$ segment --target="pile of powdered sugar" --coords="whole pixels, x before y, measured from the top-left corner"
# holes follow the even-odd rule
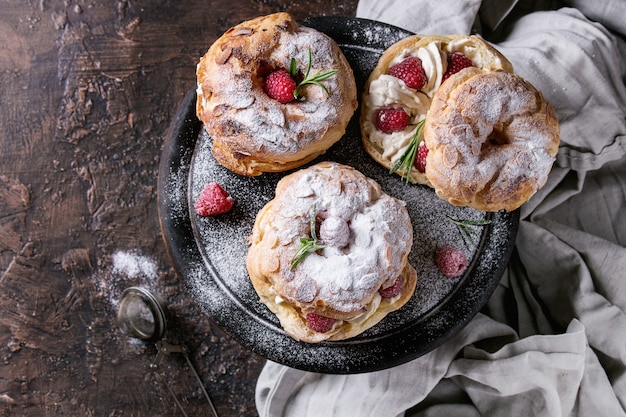
[[[121,274],[131,278],[142,276],[154,281],[157,277],[157,265],[152,259],[137,253],[121,251],[116,251],[112,256],[112,272],[115,274]]]

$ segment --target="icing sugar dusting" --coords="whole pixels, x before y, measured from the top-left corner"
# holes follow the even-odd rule
[[[300,25],[297,32],[280,32],[280,39],[275,39],[269,54],[259,50],[259,59],[274,63],[279,68],[289,68],[290,58],[294,58],[299,72],[306,74],[311,52],[310,75],[336,69],[342,73],[325,79],[323,83],[329,93],[328,97],[317,85],[305,85],[302,90],[306,99],[295,104],[278,105],[261,91],[261,86],[251,80],[257,76],[244,66],[236,65],[219,70],[212,69],[207,78],[214,79],[210,99],[204,98],[205,108],[210,109],[210,116],[204,118],[209,132],[221,132],[222,140],[242,154],[255,153],[260,151],[281,157],[290,154],[300,154],[307,144],[314,144],[332,127],[344,123],[347,111],[339,113],[337,109],[350,108],[355,88],[340,78],[347,77],[344,58],[337,55],[337,48],[334,42],[324,34]]]
[[[343,312],[361,312],[370,301],[380,286],[390,286],[402,272],[404,259],[411,245],[410,220],[403,203],[379,192],[377,188],[358,172],[337,164],[325,164],[306,168],[287,178],[279,187],[281,191],[264,212],[252,237],[251,261],[264,273],[263,262],[269,257],[276,257],[282,267],[281,278],[273,282],[278,293],[290,300],[311,303],[324,302],[326,306]],[[294,271],[286,271],[295,252],[297,252],[303,232],[308,236],[310,212],[314,206],[317,217],[342,219],[350,231],[345,247],[340,249],[329,246],[318,252],[309,254]],[[273,245],[277,240],[281,246]]]
[[[379,183],[385,193],[404,201],[412,222],[414,239],[409,261],[417,271],[418,279],[414,295],[403,308],[390,314],[380,323],[354,339],[359,348],[356,355],[350,343],[336,342],[311,346],[294,342],[281,328],[277,318],[261,303],[249,279],[245,263],[248,250],[248,241],[256,215],[261,208],[274,197],[276,184],[285,174],[265,174],[261,177],[245,177],[236,175],[217,164],[211,153],[212,140],[202,128],[196,142],[191,163],[174,161],[173,166],[183,165],[164,173],[169,181],[164,190],[173,215],[170,223],[178,230],[190,222],[193,235],[191,244],[176,242],[182,256],[188,258],[185,265],[176,265],[184,271],[184,278],[195,299],[217,321],[249,348],[273,360],[304,369],[314,369],[323,372],[343,372],[360,371],[370,363],[381,363],[379,347],[387,335],[401,333],[408,325],[422,329],[433,340],[458,323],[463,317],[436,314],[452,298],[457,304],[455,310],[471,306],[484,297],[484,288],[489,286],[493,278],[479,274],[476,285],[458,301],[453,295],[465,286],[466,276],[446,278],[434,267],[433,256],[438,245],[447,244],[462,248],[470,261],[470,269],[487,271],[502,263],[502,252],[496,248],[500,245],[507,246],[510,230],[497,224],[489,228],[476,226],[476,241],[495,241],[487,249],[466,246],[458,230],[447,218],[478,220],[490,216],[476,210],[452,206],[436,197],[431,188],[404,184],[399,177],[390,175],[366,154],[361,144],[358,113],[353,118],[344,137],[321,158],[311,163],[329,160],[352,166]],[[359,45],[340,45],[353,68],[358,86],[362,86],[376,64],[382,49],[407,35],[389,30],[383,25],[380,29],[349,20],[344,30]],[[235,207],[225,215],[206,218],[197,217],[190,208],[207,181],[217,181],[235,198]],[[418,343],[407,349],[419,352],[423,347]]]
[[[274,197],[276,183],[282,178],[281,174],[266,174],[262,177],[244,177],[233,174],[216,163],[211,153],[212,140],[206,133],[202,132],[197,143],[190,175],[189,194],[191,207],[206,182],[218,181],[236,201],[232,211],[223,216],[201,218],[190,212],[200,250],[210,270],[215,272],[221,289],[247,309],[258,314],[270,323],[279,324],[275,316],[261,304],[247,274],[246,261],[249,246],[248,241],[258,211]],[[367,332],[374,334],[383,333],[403,321],[422,317],[442,302],[463,278],[445,278],[435,267],[433,257],[437,247],[446,244],[461,248],[470,260],[476,255],[476,248],[466,246],[456,226],[446,219],[480,220],[485,218],[485,213],[467,208],[453,206],[436,197],[431,188],[407,185],[398,177],[389,175],[361,150],[355,151],[355,137],[351,136],[343,139],[326,157],[332,160],[347,161],[370,178],[375,178],[385,192],[405,202],[413,227],[413,246],[408,260],[418,272],[417,287],[414,296],[398,314],[392,313],[385,321]],[[204,286],[210,278],[205,272],[193,286]],[[482,233],[482,228],[477,228],[477,237]]]

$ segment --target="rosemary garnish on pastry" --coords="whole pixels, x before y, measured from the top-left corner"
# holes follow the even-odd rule
[[[310,72],[312,64],[312,58],[311,51],[309,48],[308,53],[308,61],[307,70],[305,74],[304,78],[297,86],[293,93],[295,98],[299,100],[304,100],[304,96],[300,96],[299,91],[302,86],[308,84],[314,84],[319,86],[325,91],[328,96],[330,96],[330,93],[326,86],[325,86],[320,82],[336,74],[339,70],[335,69],[324,72],[319,72],[312,76],[310,76]],[[295,58],[291,58],[290,63],[290,67],[289,72],[292,78],[296,79],[297,73],[297,64]]]
[[[300,238],[300,247],[292,259],[290,265],[290,270],[292,271],[311,253],[324,248],[324,245],[319,244],[316,232],[316,205],[314,204],[311,209],[310,214],[310,237],[306,237]]]
[[[410,178],[410,174],[413,167],[420,143],[422,139],[422,132],[424,127],[425,119],[423,119],[417,123],[417,128],[416,132],[404,153],[392,167],[389,172],[391,174],[402,168],[404,172],[401,177],[405,178],[406,182],[412,182]]]

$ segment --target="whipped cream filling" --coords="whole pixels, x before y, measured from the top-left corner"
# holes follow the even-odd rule
[[[367,305],[366,309],[362,313],[357,315],[351,319],[343,320],[336,320],[331,329],[325,333],[330,334],[337,331],[345,322],[359,325],[365,323],[378,309],[383,299],[378,292],[372,299]],[[274,302],[277,308],[279,309],[296,308],[290,304],[281,296],[277,294],[273,287],[271,287],[270,291],[274,296]],[[392,304],[398,300],[401,296],[400,294],[391,298],[386,298],[388,304]],[[306,315],[299,311],[302,319],[306,321]]]
[[[353,324],[361,324],[363,323],[376,312],[381,302],[382,298],[379,293],[376,293],[371,302],[367,305],[366,310],[362,313],[346,321]]]

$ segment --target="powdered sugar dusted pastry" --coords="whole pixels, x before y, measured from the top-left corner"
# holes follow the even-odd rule
[[[276,315],[285,331],[295,339],[313,343],[325,340],[339,340],[356,336],[380,321],[389,313],[398,309],[407,302],[414,292],[417,278],[416,271],[407,261],[414,236],[411,221],[403,202],[385,194],[377,183],[353,168],[333,162],[323,162],[284,177],[277,185],[275,198],[265,205],[257,215],[250,240],[247,267],[252,283],[262,302]]]
[[[362,97],[361,126],[363,143],[366,150],[376,161],[388,169],[398,168],[395,172],[415,183],[431,184],[423,169],[427,152],[420,137],[421,123],[426,117],[434,94],[450,75],[470,66],[484,72],[496,70],[512,71],[512,65],[505,57],[480,37],[460,35],[439,35],[428,36],[416,35],[404,39],[389,47],[382,55],[376,67],[367,80]],[[401,164],[402,159],[409,161],[405,165]]]
[[[434,96],[424,128],[424,140],[429,151],[426,163],[426,174],[434,187],[438,196],[455,205],[468,206],[485,211],[514,210],[520,206],[545,184],[557,153],[560,139],[558,122],[554,110],[534,87],[517,75],[502,71],[487,73],[466,70],[450,77]]]
[[[328,36],[314,29],[299,25],[288,13],[277,13],[244,22],[230,29],[212,45],[197,65],[197,115],[213,140],[212,152],[218,162],[235,173],[246,175],[258,175],[264,172],[277,172],[296,168],[320,155],[341,138],[357,106],[356,87],[353,72],[338,45]],[[285,103],[285,90],[293,91],[305,78],[314,79],[319,82],[305,82],[298,89],[297,98]],[[269,75],[280,72],[279,77],[265,85]],[[276,95],[268,90],[276,90]]]

